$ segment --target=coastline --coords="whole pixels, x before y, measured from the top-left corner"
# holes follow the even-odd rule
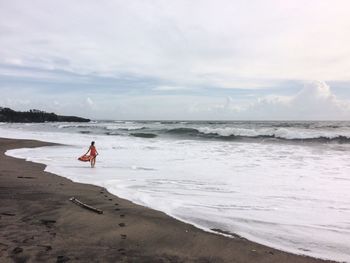
[[[113,195],[100,187],[79,183],[75,183],[68,179],[51,173],[44,172],[45,165],[29,162],[4,155],[5,150],[17,148],[46,146],[54,144],[39,141],[4,139],[0,139],[0,259],[6,262],[69,262],[211,262],[333,262],[285,252],[252,242],[239,237],[230,238],[217,234],[206,232],[191,225],[179,221],[163,213],[130,202]],[[99,215],[72,204],[68,199],[73,196],[80,200],[103,210],[105,214]]]

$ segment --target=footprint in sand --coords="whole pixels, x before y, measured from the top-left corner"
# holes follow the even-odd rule
[[[0,252],[3,251],[7,251],[7,250],[9,247],[9,245],[1,243],[0,244]]]
[[[24,251],[23,250],[21,247],[15,247],[12,252],[14,254],[18,254]]]
[[[4,212],[2,213],[1,214],[1,215],[8,216],[15,216],[15,214],[13,213]]]
[[[123,214],[121,214],[120,217],[123,218],[126,216]]]
[[[115,211],[120,211],[120,209],[118,208],[116,208]]]
[[[41,219],[40,222],[45,225],[45,226],[49,228],[53,227],[53,226],[56,222],[56,220],[46,219]]]
[[[125,234],[121,234],[121,239],[126,239],[127,237],[127,235]]]
[[[52,250],[52,247],[50,245],[37,245],[38,247],[42,247],[46,250],[44,251],[48,251]]]
[[[123,255],[125,255],[126,251],[124,248],[121,248],[117,250]]]
[[[118,225],[121,227],[125,227],[127,225],[124,223],[119,223]]]
[[[22,243],[26,243],[30,241],[34,240],[34,236],[30,236],[32,237],[26,238],[22,241]]]
[[[56,263],[64,263],[69,261],[71,259],[69,257],[65,256],[61,255],[63,256],[58,256],[57,259]]]

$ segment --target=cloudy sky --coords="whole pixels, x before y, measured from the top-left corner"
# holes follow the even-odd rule
[[[74,114],[99,119],[319,119],[350,119],[350,15],[350,1],[346,0],[207,0],[176,1],[158,0],[121,1],[117,0],[30,0],[0,0],[0,105],[20,110],[36,108],[63,114]]]

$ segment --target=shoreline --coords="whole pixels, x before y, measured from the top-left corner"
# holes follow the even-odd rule
[[[45,165],[14,158],[4,154],[6,150],[18,148],[47,146],[55,144],[37,141],[0,138],[0,260],[32,262],[92,262],[96,261],[105,262],[297,262],[335,262],[285,252],[256,243],[240,237],[231,238],[199,229],[192,225],[177,220],[161,212],[144,207],[113,195],[100,187],[81,183],[75,183],[68,179],[48,172],[44,172]],[[104,211],[103,215],[99,215],[75,205],[68,200],[72,196]]]

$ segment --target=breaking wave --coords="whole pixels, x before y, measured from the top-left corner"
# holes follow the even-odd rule
[[[131,133],[130,135],[135,137],[148,138],[153,138],[157,137],[157,135],[152,133]]]
[[[346,143],[350,143],[350,132],[337,133],[328,131],[322,131],[294,129],[281,128],[259,129],[231,128],[214,128],[205,127],[197,129],[191,128],[180,128],[170,129],[165,132],[175,136],[197,137],[227,140],[252,139],[275,139],[297,141],[319,142],[324,143],[329,142]]]
[[[113,122],[99,122],[83,124],[79,123],[67,123],[53,124],[56,129],[64,130],[69,132],[74,131],[81,133],[86,133],[141,137],[143,138],[168,137],[186,139],[206,140],[211,139],[231,141],[237,140],[258,141],[268,140],[277,141],[312,142],[319,143],[339,143],[343,144],[350,143],[350,122],[289,122],[285,121],[281,122],[224,122],[202,121],[133,121],[115,121]]]

